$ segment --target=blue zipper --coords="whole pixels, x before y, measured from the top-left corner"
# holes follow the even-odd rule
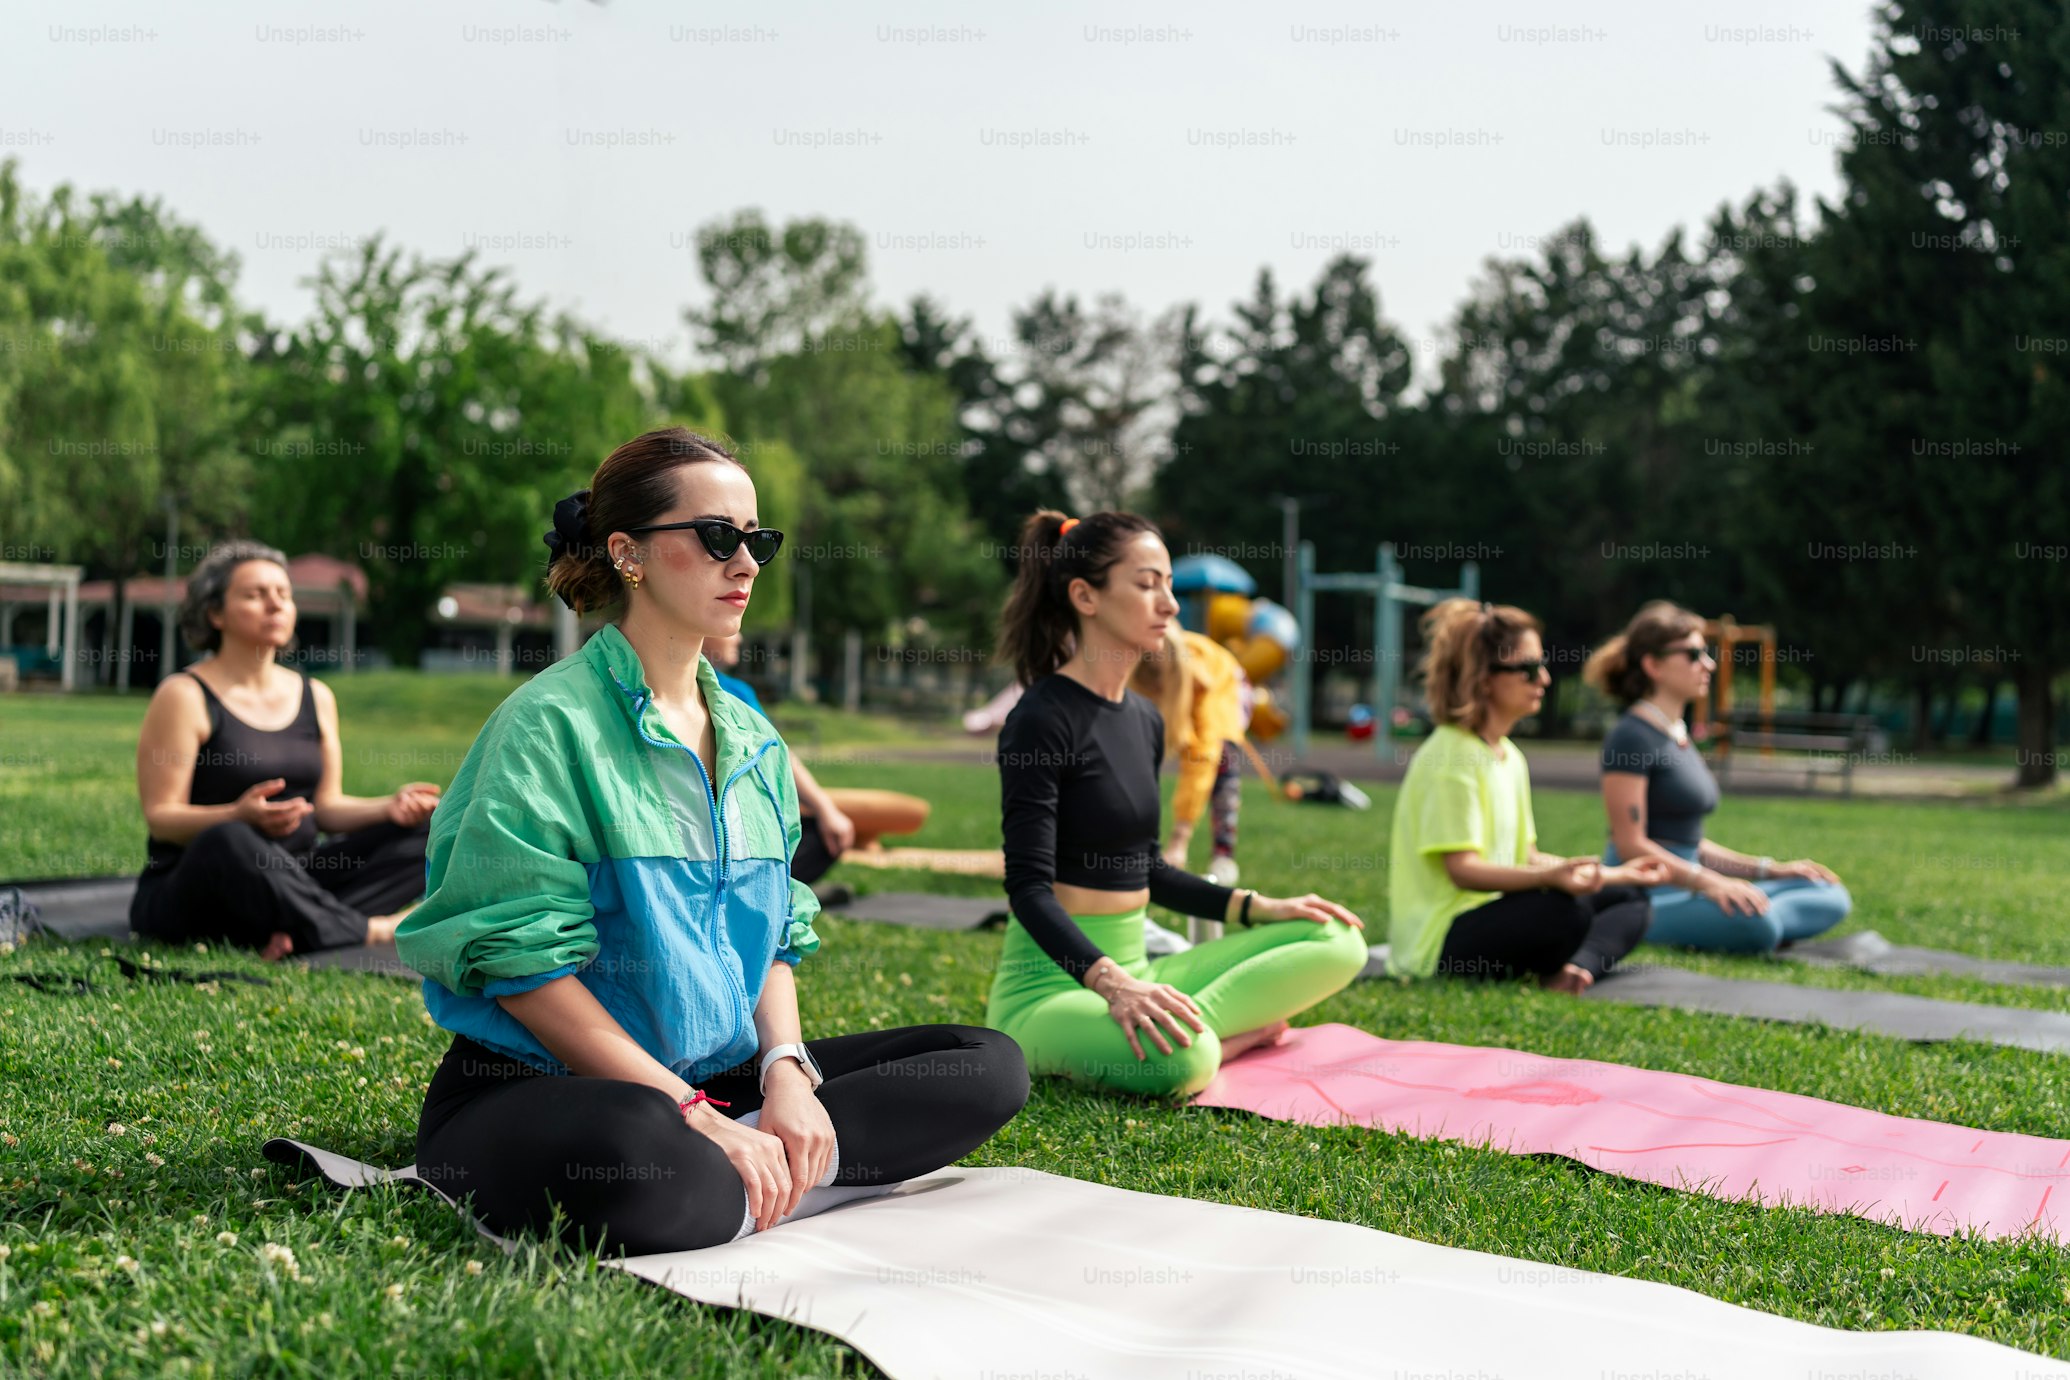
[[[726,838],[721,803],[730,786],[756,764],[777,739],[765,740],[716,793],[700,757],[686,745],[666,743],[651,736],[644,730],[643,713],[650,696],[642,694],[634,697],[633,712],[636,734],[651,746],[666,749],[672,747],[685,752],[695,766],[706,792],[713,825],[718,868],[713,900],[714,958],[717,959],[717,932],[723,928],[723,898],[730,860],[730,847]],[[749,1004],[744,982],[729,963],[719,962],[719,966],[731,981],[736,993],[735,1026],[728,1047],[742,1035],[752,1020],[752,1012],[741,1013]],[[619,681],[622,692],[632,693]]]

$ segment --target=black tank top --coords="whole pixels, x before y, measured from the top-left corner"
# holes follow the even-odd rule
[[[185,671],[203,689],[211,730],[197,752],[188,801],[196,806],[233,804],[251,785],[281,777],[286,785],[270,799],[300,798],[312,801],[323,767],[322,740],[309,678],[302,675],[302,696],[296,719],[284,729],[266,732],[252,727],[228,711],[204,680]],[[314,852],[318,832],[311,814],[291,834],[271,840],[304,863]],[[170,866],[182,853],[182,846],[150,838],[147,852],[153,869]]]

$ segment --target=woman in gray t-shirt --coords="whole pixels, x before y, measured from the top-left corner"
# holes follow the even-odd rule
[[[1590,656],[1583,679],[1625,704],[1625,712],[1603,741],[1602,786],[1611,837],[1605,861],[1651,855],[1668,861],[1674,880],[1651,890],[1653,917],[1646,942],[1712,950],[1761,952],[1824,932],[1848,916],[1852,898],[1834,873],[1809,858],[1786,862],[1739,853],[1704,837],[1704,817],[1716,808],[1720,796],[1715,779],[1689,739],[1683,717],[1690,702],[1707,691],[1715,663],[1705,643],[1703,619],[1664,600],[1642,607],[1626,629]]]

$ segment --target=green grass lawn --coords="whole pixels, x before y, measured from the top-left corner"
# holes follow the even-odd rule
[[[128,984],[98,948],[37,942],[0,962],[0,1374],[389,1375],[872,1374],[866,1363],[827,1338],[752,1315],[709,1310],[561,1251],[536,1246],[509,1258],[427,1197],[403,1189],[337,1193],[265,1163],[259,1143],[281,1133],[387,1165],[409,1161],[422,1089],[445,1045],[410,985],[369,975],[281,970],[240,954],[160,950],[165,963],[263,973],[273,986]],[[1662,1281],[1787,1316],[1847,1328],[1946,1328],[2070,1358],[2070,1271],[2058,1246],[1915,1236],[1851,1218],[1752,1208],[1631,1183],[1568,1163],[1138,1101],[1040,1081],[1026,1111],[966,1163],[1032,1167],[1099,1182],[1364,1224],[1444,1244]],[[1984,1128],[2070,1138],[2070,1098],[2059,1057],[1973,1044],[1923,1046],[1838,1032],[1560,999],[1523,987],[1365,983],[1308,1013],[1393,1037],[1489,1044],[1687,1072]],[[1850,927],[1986,956],[2070,965],[2057,879],[2070,874],[2070,834],[2061,808],[1728,799],[1713,832],[1748,851],[1820,857],[1849,879],[1859,907]],[[0,700],[0,877],[122,871],[142,861],[130,771],[140,699]],[[808,1032],[934,1020],[979,1021],[1000,939],[827,920],[822,951],[799,969]],[[349,790],[371,794],[412,778],[445,782],[506,683],[372,675],[340,682]],[[1389,789],[1363,814],[1246,797],[1241,853],[1247,883],[1345,900],[1384,938]],[[906,731],[818,715],[823,780],[910,790],[935,802],[922,845],[997,846],[996,781],[984,768],[899,762],[885,749]],[[1664,956],[1712,972],[2061,1008],[2062,993],[1941,979],[1888,980],[1763,960]],[[1546,847],[1590,852],[1602,838],[1594,797],[1546,794],[1537,803]],[[848,868],[853,886],[996,895],[996,882]],[[92,995],[56,995],[4,980],[24,970],[89,976]]]

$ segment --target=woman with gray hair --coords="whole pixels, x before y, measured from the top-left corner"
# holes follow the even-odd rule
[[[145,938],[179,941],[218,939],[260,951],[269,960],[322,949],[390,942],[402,914],[425,889],[427,822],[440,797],[437,785],[414,782],[381,799],[344,795],[336,702],[328,686],[278,664],[277,655],[293,643],[296,613],[285,555],[256,541],[234,541],[215,547],[190,576],[179,616],[184,637],[207,658],[160,681],[147,710],[138,746],[137,774],[150,854],[131,908],[131,928]],[[318,845],[318,830],[339,836]]]

